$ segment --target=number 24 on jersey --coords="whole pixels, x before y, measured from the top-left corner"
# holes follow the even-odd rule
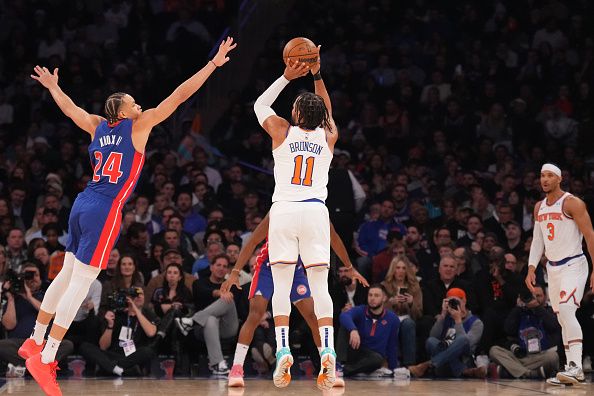
[[[108,177],[108,183],[116,184],[123,173],[120,169],[123,155],[118,152],[111,152],[107,158],[104,164],[103,161],[103,155],[99,150],[94,152],[96,163],[94,169],[92,181],[98,183],[101,177]]]

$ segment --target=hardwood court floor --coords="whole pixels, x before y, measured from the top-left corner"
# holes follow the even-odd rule
[[[125,379],[121,380],[105,379],[87,379],[77,380],[60,380],[61,387],[64,395],[118,395],[135,396],[168,395],[189,395],[262,396],[272,395],[281,396],[305,396],[314,395],[335,396],[343,395],[372,396],[396,396],[445,395],[459,396],[494,395],[500,396],[517,395],[533,396],[550,394],[559,395],[594,395],[594,387],[592,383],[578,387],[570,387],[564,388],[548,386],[542,381],[521,381],[499,380],[495,381],[457,380],[442,381],[434,380],[414,380],[405,385],[390,381],[348,381],[345,389],[337,388],[323,393],[316,388],[313,380],[294,380],[289,387],[282,389],[275,388],[271,380],[246,380],[246,388],[226,388],[226,380],[196,379],[157,380],[153,379]],[[44,395],[33,380],[8,380],[6,385],[0,389],[0,394],[29,395]]]

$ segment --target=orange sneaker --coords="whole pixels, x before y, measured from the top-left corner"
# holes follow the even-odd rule
[[[41,354],[39,353],[29,357],[26,361],[26,366],[30,373],[47,396],[61,396],[62,393],[56,379],[56,371],[59,370],[57,361],[47,364],[41,363]]]
[[[37,345],[33,339],[29,338],[30,339],[26,339],[19,349],[18,351],[18,355],[25,360],[32,356],[41,352],[46,342],[45,339],[41,345]]]

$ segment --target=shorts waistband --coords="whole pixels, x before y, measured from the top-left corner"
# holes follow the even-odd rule
[[[325,202],[321,200],[316,198],[311,198],[313,199],[308,199],[300,201],[296,201],[299,202],[316,202],[320,203],[325,204]]]
[[[559,266],[563,265],[567,263],[571,260],[579,257],[584,256],[584,253],[580,253],[580,254],[564,258],[564,259],[557,261],[550,261],[549,259],[549,264],[552,266]]]

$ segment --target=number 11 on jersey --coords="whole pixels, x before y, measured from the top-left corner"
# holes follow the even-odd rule
[[[295,166],[293,176],[290,183],[297,185],[312,186],[312,177],[315,159],[316,158],[312,156],[305,159],[306,165],[305,175],[303,179],[301,178],[303,162],[303,155],[299,155],[294,158]]]

